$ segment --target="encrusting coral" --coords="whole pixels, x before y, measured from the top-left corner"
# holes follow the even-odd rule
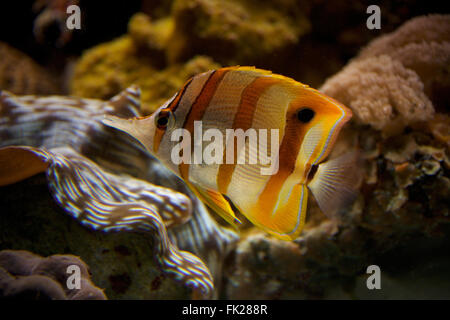
[[[127,117],[139,115],[139,89],[132,87],[108,101],[70,98],[54,96],[37,98],[33,96],[18,97],[6,92],[1,92],[0,107],[0,134],[1,140],[0,159],[0,185],[12,184],[40,172],[46,173],[50,191],[56,202],[69,214],[90,229],[108,232],[140,232],[151,240],[152,246],[148,249],[156,262],[165,274],[171,276],[186,287],[192,289],[197,297],[210,297],[214,294],[212,273],[216,282],[220,284],[221,266],[225,255],[237,237],[234,233],[218,226],[211,218],[203,204],[190,193],[182,182],[166,170],[135,142],[126,136],[105,127],[101,122],[105,114],[111,113]],[[178,189],[185,194],[173,190]]]
[[[175,28],[168,43],[167,53],[169,61],[183,61],[196,54],[205,54],[213,57],[223,64],[244,64],[276,54],[297,43],[302,36],[309,31],[310,25],[305,13],[305,4],[300,4],[296,1],[276,1],[232,0],[228,1],[212,0],[176,0],[172,6]]]
[[[4,250],[0,252],[0,297],[5,298],[18,298],[37,299],[41,300],[50,299],[62,300],[66,299],[73,300],[105,300],[106,298],[102,290],[98,288],[91,282],[87,265],[79,258],[72,255],[54,255],[45,258],[27,251],[19,250]],[[67,271],[70,266],[78,266],[80,273],[80,288],[70,288],[66,285],[70,275]]]
[[[137,13],[129,21],[127,34],[110,42],[101,44],[86,51],[76,65],[71,84],[71,94],[89,98],[108,99],[118,92],[133,84],[139,85],[142,90],[142,105],[144,114],[151,113],[178,91],[189,78],[199,73],[218,68],[222,64],[232,65],[237,64],[243,65],[257,61],[273,62],[274,59],[283,60],[286,52],[292,49],[303,35],[309,32],[310,24],[305,15],[303,5],[295,1],[260,2],[253,0],[211,1],[200,0],[190,1],[178,0],[173,3],[170,15],[154,20],[143,13]]]
[[[344,103],[353,109],[357,122],[370,125],[388,135],[398,133],[406,126],[433,118],[436,106],[430,101],[439,103],[442,99],[437,99],[433,91],[445,92],[441,86],[449,86],[448,73],[450,62],[450,15],[430,15],[412,19],[406,23],[393,33],[385,35],[373,41],[339,73],[327,80],[320,90]],[[443,100],[445,104],[449,102],[448,92]]]

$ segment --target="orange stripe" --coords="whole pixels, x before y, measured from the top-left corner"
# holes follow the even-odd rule
[[[236,112],[233,124],[233,129],[241,129],[245,131],[251,127],[258,100],[268,87],[280,81],[276,79],[267,77],[258,77],[245,88],[242,93],[240,103]],[[234,160],[232,164],[226,164],[226,154],[224,151],[223,159],[223,163],[220,165],[217,177],[218,191],[225,194],[231,181],[233,173],[236,167],[237,161],[237,138],[234,136]]]
[[[194,121],[198,121],[202,119],[210,102],[213,97],[218,86],[222,80],[225,75],[231,68],[223,68],[213,71],[209,78],[205,83],[201,91],[197,96],[186,117],[183,127],[190,132],[191,136],[191,146],[194,146],[193,135]],[[179,166],[179,170],[180,174],[183,179],[188,180],[189,176],[189,164],[181,163]]]

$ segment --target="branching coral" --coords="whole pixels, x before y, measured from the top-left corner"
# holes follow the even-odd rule
[[[450,64],[450,16],[440,15],[431,15],[413,19],[406,23],[396,31],[373,41],[352,61],[339,73],[326,81],[320,90],[339,100],[353,109],[359,122],[372,125],[373,127],[386,133],[399,132],[406,125],[431,119],[434,114],[434,108],[430,98],[434,97],[432,91],[437,82],[448,82],[441,79]]]
[[[101,289],[98,288],[91,282],[87,265],[77,257],[70,255],[55,255],[45,258],[26,251],[4,250],[0,252],[0,296],[4,298],[16,298],[45,299],[94,300],[104,300],[106,297]],[[67,283],[68,277],[72,274],[67,272],[69,266],[78,266],[80,273],[80,288],[68,288]]]
[[[235,1],[209,1],[201,0],[189,1],[179,0],[174,2],[171,15],[154,21],[141,12],[131,18],[128,27],[128,34],[107,43],[101,44],[85,52],[76,66],[71,85],[71,93],[78,96],[103,99],[108,99],[114,94],[132,84],[137,84],[142,88],[144,113],[150,113],[165,102],[193,75],[219,67],[217,61],[223,64],[256,64],[259,60],[264,61],[282,60],[303,35],[309,31],[310,26],[303,9],[307,6],[293,1],[258,2],[253,0]]]
[[[0,161],[2,165],[2,184],[13,183],[41,171],[45,171],[51,191],[56,202],[68,213],[89,228],[106,232],[118,231],[133,232],[143,232],[152,238],[152,253],[164,272],[203,296],[211,296],[213,292],[212,278],[208,269],[195,254],[201,256],[210,267],[216,280],[220,281],[220,268],[223,257],[237,237],[233,233],[219,227],[209,216],[204,206],[189,192],[182,182],[170,174],[136,143],[126,136],[104,127],[100,122],[106,112],[128,116],[139,115],[139,95],[135,87],[128,90],[106,102],[96,100],[55,97],[38,98],[31,96],[18,97],[3,91],[0,102],[0,135],[3,148],[0,152]],[[186,192],[190,198],[176,191],[147,182],[152,181]]]

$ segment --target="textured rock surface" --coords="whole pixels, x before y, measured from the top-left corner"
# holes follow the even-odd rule
[[[1,59],[0,64],[0,89],[7,90],[17,94],[52,94],[59,93],[60,89],[55,81],[46,70],[39,66],[30,58],[21,52],[2,42],[0,42],[0,55]]]
[[[210,57],[197,56],[186,62],[167,65],[164,56],[167,29],[170,29],[171,20],[167,19],[153,23],[145,14],[136,14],[129,23],[129,34],[114,40],[108,43],[102,44],[85,52],[75,69],[71,87],[71,93],[78,96],[102,99],[109,99],[118,92],[133,84],[139,85],[142,91],[142,111],[147,114],[153,111],[167,100],[181,88],[185,81],[196,74],[219,67]]]
[[[102,290],[98,288],[91,282],[88,267],[84,262],[77,257],[72,255],[53,255],[45,258],[27,251],[19,250],[4,250],[0,252],[0,296],[3,298],[20,298],[42,300],[48,299],[91,300],[105,300],[106,298]],[[78,275],[80,279],[75,281],[71,275]],[[68,284],[75,285],[79,285],[79,287],[69,288]],[[78,273],[74,274],[75,267],[78,267]]]
[[[303,5],[296,1],[265,1],[243,0],[237,1],[197,0],[193,1],[176,0],[172,8],[175,22],[175,29],[168,44],[167,54],[170,61],[182,61],[195,54],[204,54],[215,57],[220,62],[226,64],[235,64],[240,63],[247,64],[251,61],[265,60],[271,55],[277,54],[298,43],[300,37],[309,31],[310,25],[305,13],[307,5]]]

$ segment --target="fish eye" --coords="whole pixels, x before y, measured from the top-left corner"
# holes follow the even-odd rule
[[[298,120],[303,123],[307,123],[311,121],[314,118],[315,114],[314,110],[311,109],[307,107],[305,107],[298,110],[297,115]]]
[[[170,123],[173,122],[173,115],[171,111],[165,110],[161,110],[156,119],[156,125],[158,129],[165,130]]]

